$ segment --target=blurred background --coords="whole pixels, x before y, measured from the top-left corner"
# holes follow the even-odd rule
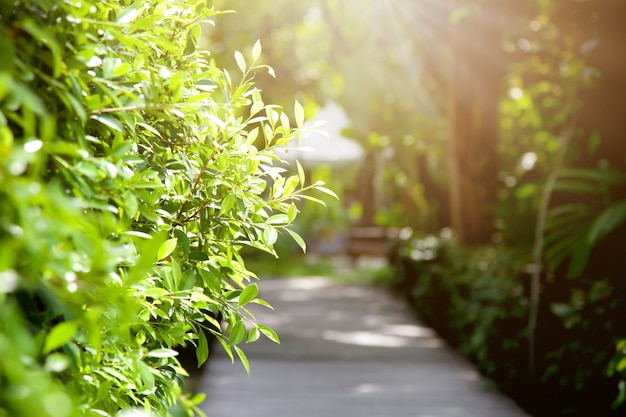
[[[203,45],[219,65],[237,72],[232,50],[249,51],[258,38],[263,46],[263,60],[274,69],[276,76],[260,71],[254,79],[267,101],[292,109],[294,98],[304,104],[309,125],[321,119],[328,122],[317,128],[328,132],[304,134],[305,145],[315,151],[298,155],[312,178],[324,180],[340,195],[339,201],[327,201],[328,208],[306,207],[297,227],[308,239],[311,251],[345,248],[342,232],[354,225],[405,229],[424,237],[449,227],[462,245],[469,246],[501,242],[523,248],[531,247],[544,186],[554,171],[559,171],[552,199],[550,220],[559,224],[559,233],[550,236],[557,263],[577,251],[577,242],[603,210],[626,197],[624,174],[626,151],[623,116],[626,89],[625,2],[614,0],[575,1],[571,0],[318,0],[255,2],[215,1],[215,8],[228,12],[217,17],[216,26],[207,26]],[[617,228],[615,220],[605,228]],[[330,249],[321,244],[326,239]]]
[[[412,302],[418,312],[512,394],[555,405],[546,412],[598,416],[600,408],[616,410],[624,403],[626,366],[626,282],[622,262],[626,253],[626,23],[626,0],[275,0],[271,1],[215,0],[215,8],[225,11],[205,31],[203,45],[219,65],[238,73],[232,50],[248,54],[257,38],[263,45],[262,60],[276,73],[259,72],[254,79],[266,101],[291,109],[295,98],[304,105],[309,131],[302,136],[303,145],[315,149],[310,153],[292,150],[280,156],[292,163],[298,157],[311,181],[324,180],[340,199],[324,199],[328,207],[306,203],[294,228],[306,239],[310,255],[346,254],[357,260],[362,255],[383,255],[390,265],[383,278]],[[280,264],[267,257],[250,254],[250,262],[262,260],[259,272],[278,275],[301,274],[300,255],[287,238],[279,244]]]

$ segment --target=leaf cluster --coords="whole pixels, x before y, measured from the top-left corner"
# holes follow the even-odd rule
[[[295,128],[279,106],[265,104],[253,81],[256,72],[272,70],[257,63],[263,50],[257,41],[249,58],[236,51],[233,57],[240,70],[237,80],[213,61],[209,52],[196,50],[202,23],[211,23],[217,11],[198,0],[154,1],[93,1],[1,0],[0,13],[0,416],[26,417],[113,416],[124,410],[140,409],[147,415],[193,415],[203,397],[184,394],[183,381],[187,373],[178,360],[178,346],[195,345],[199,365],[208,359],[208,337],[215,337],[233,359],[236,354],[249,371],[248,361],[239,343],[256,341],[261,335],[280,342],[272,328],[256,322],[246,306],[250,303],[268,304],[257,296],[256,275],[247,269],[239,251],[249,246],[275,255],[274,245],[282,231],[288,233],[304,250],[304,241],[289,228],[299,213],[297,200],[311,198],[306,192],[316,188],[329,192],[319,183],[305,186],[304,170],[286,177],[274,149],[298,136],[304,114],[297,103]]]

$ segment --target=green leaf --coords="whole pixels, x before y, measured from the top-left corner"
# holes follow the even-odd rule
[[[299,177],[295,175],[290,177],[286,180],[284,187],[283,194],[285,197],[289,197],[297,187],[299,182]]]
[[[45,339],[43,351],[44,355],[64,345],[71,340],[73,336],[77,333],[79,326],[77,322],[73,321],[66,321],[58,324],[50,330]]]
[[[57,40],[48,30],[50,28],[46,28],[37,25],[29,19],[23,22],[22,28],[36,39],[47,47],[48,47],[52,54],[52,62],[48,63],[53,67],[53,75],[55,78],[60,76],[63,64],[62,61],[62,49]]]
[[[190,247],[190,243],[189,239],[187,235],[183,230],[179,229],[174,229],[173,233],[176,237],[178,240],[179,245],[182,250],[185,257],[189,257]]]
[[[232,209],[235,204],[236,198],[235,194],[231,192],[231,193],[227,194],[221,204],[220,211],[220,215],[223,215],[227,213]]]
[[[236,345],[240,343],[245,339],[246,333],[246,329],[244,323],[241,321],[237,321],[232,327],[230,334],[229,341],[229,345],[232,346]]]
[[[172,349],[164,348],[158,348],[160,349],[155,349],[147,353],[146,356],[156,358],[168,358],[177,356],[179,353],[176,351]]]
[[[258,340],[260,336],[260,333],[257,326],[253,326],[250,330],[248,336],[247,343],[252,343]]]
[[[595,245],[598,241],[611,232],[619,227],[623,223],[626,221],[626,199],[624,199],[607,207],[596,219],[593,223],[590,231],[587,237],[587,243],[591,246]]]
[[[267,219],[266,222],[268,224],[284,224],[289,222],[289,218],[287,215],[283,214],[276,214]]]
[[[278,233],[276,229],[270,226],[267,226],[263,232],[263,239],[264,243],[268,246],[271,246],[277,241],[278,237]]]
[[[105,115],[91,115],[91,119],[95,120],[115,131],[122,133],[125,131],[121,123],[115,118],[111,116]]]
[[[235,51],[234,56],[237,64],[242,73],[246,74],[246,64],[245,59],[243,55],[240,51]]]
[[[247,304],[258,295],[258,286],[255,284],[250,284],[244,289],[243,290],[239,297],[238,304],[239,306],[243,306]]]
[[[137,6],[132,6],[125,9],[118,13],[117,20],[118,23],[122,24],[126,24],[130,23],[136,19],[139,15],[139,13],[136,7]]]
[[[135,236],[144,239],[150,239],[154,238],[150,235],[146,233],[138,231],[130,230],[128,231],[124,231],[123,233],[124,235]]]
[[[322,186],[325,183],[321,182],[317,182],[319,183],[316,183],[315,189],[326,194],[335,198],[338,199],[338,197],[336,193],[331,190],[327,188]]]
[[[301,195],[300,197],[307,200],[314,202],[323,206],[326,206],[326,203],[323,201],[317,198],[313,197],[309,195]]]
[[[155,388],[155,379],[150,367],[146,363],[141,360],[137,360],[137,367],[143,383],[143,389],[150,391]]]
[[[247,357],[243,351],[238,347],[234,345],[234,349],[241,362],[246,370],[247,374],[250,375],[250,370],[249,361]]]
[[[201,79],[197,81],[196,81],[195,85],[198,90],[206,92],[210,92],[216,89],[217,85],[212,80],[208,79]]]
[[[295,204],[293,203],[291,203],[289,207],[287,217],[288,215],[288,222],[291,223],[296,219],[298,212],[298,210]]]
[[[249,144],[253,144],[257,138],[259,133],[259,128],[257,127],[253,128],[248,134],[247,139],[247,143]]]
[[[272,329],[266,325],[260,324],[257,325],[262,334],[263,334],[269,339],[275,343],[280,344],[280,340],[278,336],[273,329]]]
[[[172,251],[173,252],[177,245],[177,238],[173,238],[167,240],[161,244],[157,252],[157,260],[162,260],[167,257],[171,255]]]
[[[260,39],[256,41],[252,49],[252,56],[253,62],[255,62],[259,59],[262,52],[262,46],[260,40]]]
[[[302,250],[304,252],[306,252],[306,244],[305,242],[299,234],[289,229],[285,229],[299,246]]]
[[[209,354],[209,348],[207,339],[203,329],[200,328],[197,335],[198,337],[198,345],[196,349],[196,355],[198,364],[198,368],[207,361]]]
[[[305,178],[306,180],[305,173],[305,172],[302,166],[298,160],[296,160],[297,169],[298,173],[299,183],[303,185],[305,184]]]
[[[301,128],[304,122],[304,110],[302,105],[296,100],[294,106],[294,112],[296,124],[297,128]]]

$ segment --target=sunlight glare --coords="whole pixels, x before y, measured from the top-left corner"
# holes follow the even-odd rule
[[[523,170],[528,171],[532,170],[534,168],[535,164],[537,161],[537,155],[533,152],[526,152],[522,157],[520,161],[520,166],[521,166]]]

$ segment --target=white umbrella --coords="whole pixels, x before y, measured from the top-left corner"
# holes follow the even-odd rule
[[[312,129],[302,135],[300,140],[294,140],[277,151],[278,156],[293,165],[297,159],[305,169],[310,169],[325,164],[335,167],[340,167],[350,165],[361,160],[364,154],[363,148],[356,141],[341,136],[341,130],[348,126],[349,122],[343,110],[336,104],[331,102],[326,104],[317,114],[314,118],[304,123],[303,130]]]

